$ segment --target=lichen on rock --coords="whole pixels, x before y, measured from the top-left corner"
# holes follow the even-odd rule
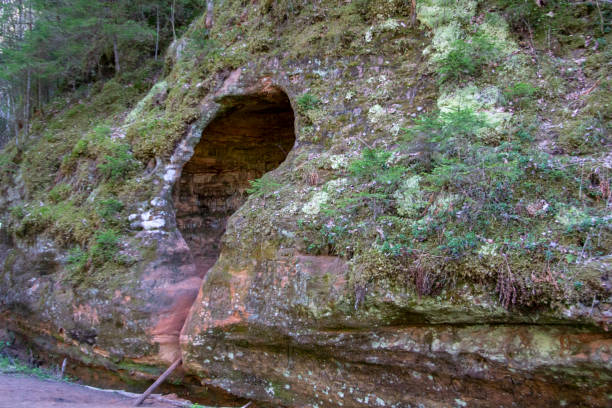
[[[320,191],[313,194],[312,198],[302,207],[302,212],[308,215],[313,216],[318,214],[321,210],[321,206],[327,202],[329,198],[329,194],[324,191]]]

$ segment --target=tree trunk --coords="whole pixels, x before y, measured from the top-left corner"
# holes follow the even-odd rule
[[[12,100],[11,107],[12,112],[13,132],[14,138],[15,136],[16,145],[19,146],[19,139],[18,134],[19,130],[17,106],[17,102],[14,97],[15,96],[11,97],[10,90],[9,91],[9,99]]]
[[[42,82],[40,78],[38,78],[37,83],[37,110],[42,116],[43,110],[43,95]]]
[[[156,62],[158,60],[159,40],[160,23],[159,14],[159,6],[156,6],[156,33],[155,52],[155,58]]]
[[[175,22],[175,0],[173,0],[171,7],[171,24],[173,35],[173,41],[176,41]]]
[[[207,29],[211,29],[213,25],[213,0],[208,0],[207,3],[207,13],[205,23],[205,25]]]
[[[7,113],[6,118],[7,116],[6,127],[6,134],[7,142],[11,137],[12,130],[11,127],[11,123],[14,122],[13,111],[13,107],[11,101],[11,96],[10,91],[8,88],[6,92],[7,98]]]
[[[31,92],[31,71],[28,67],[27,73],[26,88],[26,97],[24,111],[24,137],[28,137],[29,127],[30,112]]]
[[[115,63],[115,70],[117,75],[120,71],[120,65],[119,56],[118,43],[116,35],[113,35],[113,47]]]

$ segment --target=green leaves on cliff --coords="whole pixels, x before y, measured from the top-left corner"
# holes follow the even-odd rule
[[[272,193],[280,188],[281,184],[272,179],[271,176],[267,174],[258,179],[252,180],[249,181],[251,187],[246,190],[247,193],[256,197],[264,197],[267,195]]]
[[[425,161],[430,160],[437,160],[461,157],[466,154],[473,144],[479,142],[478,138],[481,133],[491,127],[484,115],[467,108],[458,108],[453,110],[436,113],[429,115],[421,115],[415,121],[414,126],[406,130],[406,141],[417,147],[422,154],[419,158],[427,168],[431,167],[431,163]]]
[[[138,165],[134,159],[130,151],[130,145],[124,144],[118,144],[113,146],[110,153],[104,156],[104,159],[102,163],[98,164],[98,169],[105,179],[112,181],[119,181],[126,178],[132,170],[136,169]]]
[[[318,98],[315,96],[309,93],[303,93],[297,100],[297,104],[299,109],[303,112],[314,109],[318,106],[320,102]]]
[[[69,268],[73,272],[78,272],[84,270],[87,264],[89,257],[87,252],[83,250],[80,246],[78,246],[73,248],[68,251],[68,257],[66,258],[66,262]]]
[[[449,51],[436,61],[439,78],[440,83],[450,80],[454,80],[476,75],[484,66],[493,63],[499,56],[500,52],[492,41],[484,33],[478,33],[467,40],[459,39],[452,43]]]
[[[96,211],[100,217],[107,221],[112,219],[115,215],[121,212],[125,206],[122,202],[114,198],[104,199],[99,201]]]
[[[351,162],[349,166],[349,170],[354,176],[361,179],[366,178],[373,180],[387,192],[396,190],[398,184],[402,179],[407,170],[405,167],[393,163],[393,152],[380,149],[365,148],[362,153],[362,157]]]
[[[137,69],[149,58],[158,60],[163,49],[201,9],[202,0],[157,0],[153,1],[135,0],[97,1],[83,0],[6,0],[0,6],[0,113],[0,123],[8,122],[0,131],[7,129],[14,136],[20,132],[27,134],[32,114],[35,110],[40,111],[54,96],[65,91],[73,91],[81,85],[115,76]],[[0,143],[4,137],[0,133]]]
[[[76,246],[70,249],[67,256],[66,261],[70,274],[70,279],[77,281],[83,278],[83,273],[92,266],[96,268],[101,268],[106,264],[113,263],[124,264],[126,260],[119,255],[121,235],[115,229],[106,229],[98,231],[94,236],[89,251],[80,246]]]
[[[353,175],[360,177],[369,176],[374,174],[378,174],[383,171],[389,168],[387,162],[393,153],[383,150],[379,150],[367,148],[362,152],[362,157],[351,162],[349,169]]]
[[[316,254],[330,253],[350,259],[364,268],[360,280],[386,278],[401,282],[412,281],[420,294],[431,294],[447,280],[461,278],[485,281],[491,279],[493,286],[507,278],[507,261],[511,263],[514,282],[520,282],[515,305],[523,306],[544,304],[564,296],[564,289],[543,283],[539,270],[554,267],[566,271],[577,258],[570,253],[601,255],[612,240],[610,217],[606,218],[595,187],[588,187],[590,199],[583,193],[588,186],[578,177],[579,169],[575,163],[530,147],[530,127],[506,125],[495,129],[484,114],[465,108],[427,114],[417,118],[406,131],[404,139],[390,148],[367,148],[349,164],[346,178],[328,181],[330,195],[317,218],[302,221],[300,225],[307,240],[305,249]],[[530,88],[519,86],[517,95],[528,95]],[[576,208],[586,208],[578,217]],[[594,240],[595,234],[603,238]]]
[[[108,229],[97,232],[94,237],[94,245],[91,247],[90,254],[93,263],[99,266],[107,262],[114,260],[119,249],[119,234],[114,230]]]

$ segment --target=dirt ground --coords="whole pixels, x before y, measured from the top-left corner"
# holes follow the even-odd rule
[[[132,407],[135,400],[117,393],[91,389],[81,385],[42,379],[35,377],[13,374],[6,374],[0,373],[0,408],[49,408],[54,407],[69,408],[81,407],[96,408]],[[141,406],[159,408],[176,407],[176,405],[148,399]]]

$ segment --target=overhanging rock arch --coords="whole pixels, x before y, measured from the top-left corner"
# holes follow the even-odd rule
[[[250,186],[249,182],[278,167],[285,159],[295,143],[294,114],[287,94],[279,88],[269,87],[262,91],[236,96],[229,96],[223,99],[221,108],[212,121],[206,126],[190,160],[183,166],[180,177],[176,182],[172,193],[177,226],[191,250],[198,273],[201,278],[215,262],[220,252],[220,243],[227,220],[246,200],[246,189]]]
[[[219,256],[221,250],[220,245],[228,218],[246,201],[249,182],[278,167],[293,149],[295,142],[295,115],[287,93],[266,77],[255,81],[243,80],[240,69],[231,73],[219,91],[205,99],[202,104],[202,117],[192,125],[166,165],[157,167],[154,171],[162,185],[159,194],[150,202],[154,208],[147,212],[151,214],[149,223],[165,225],[169,233],[156,232],[159,241],[156,261],[151,263],[145,272],[143,284],[149,287],[160,302],[150,307],[157,318],[150,332],[152,342],[159,346],[158,359],[170,363],[182,354],[179,342],[180,334],[202,284],[203,277]]]

